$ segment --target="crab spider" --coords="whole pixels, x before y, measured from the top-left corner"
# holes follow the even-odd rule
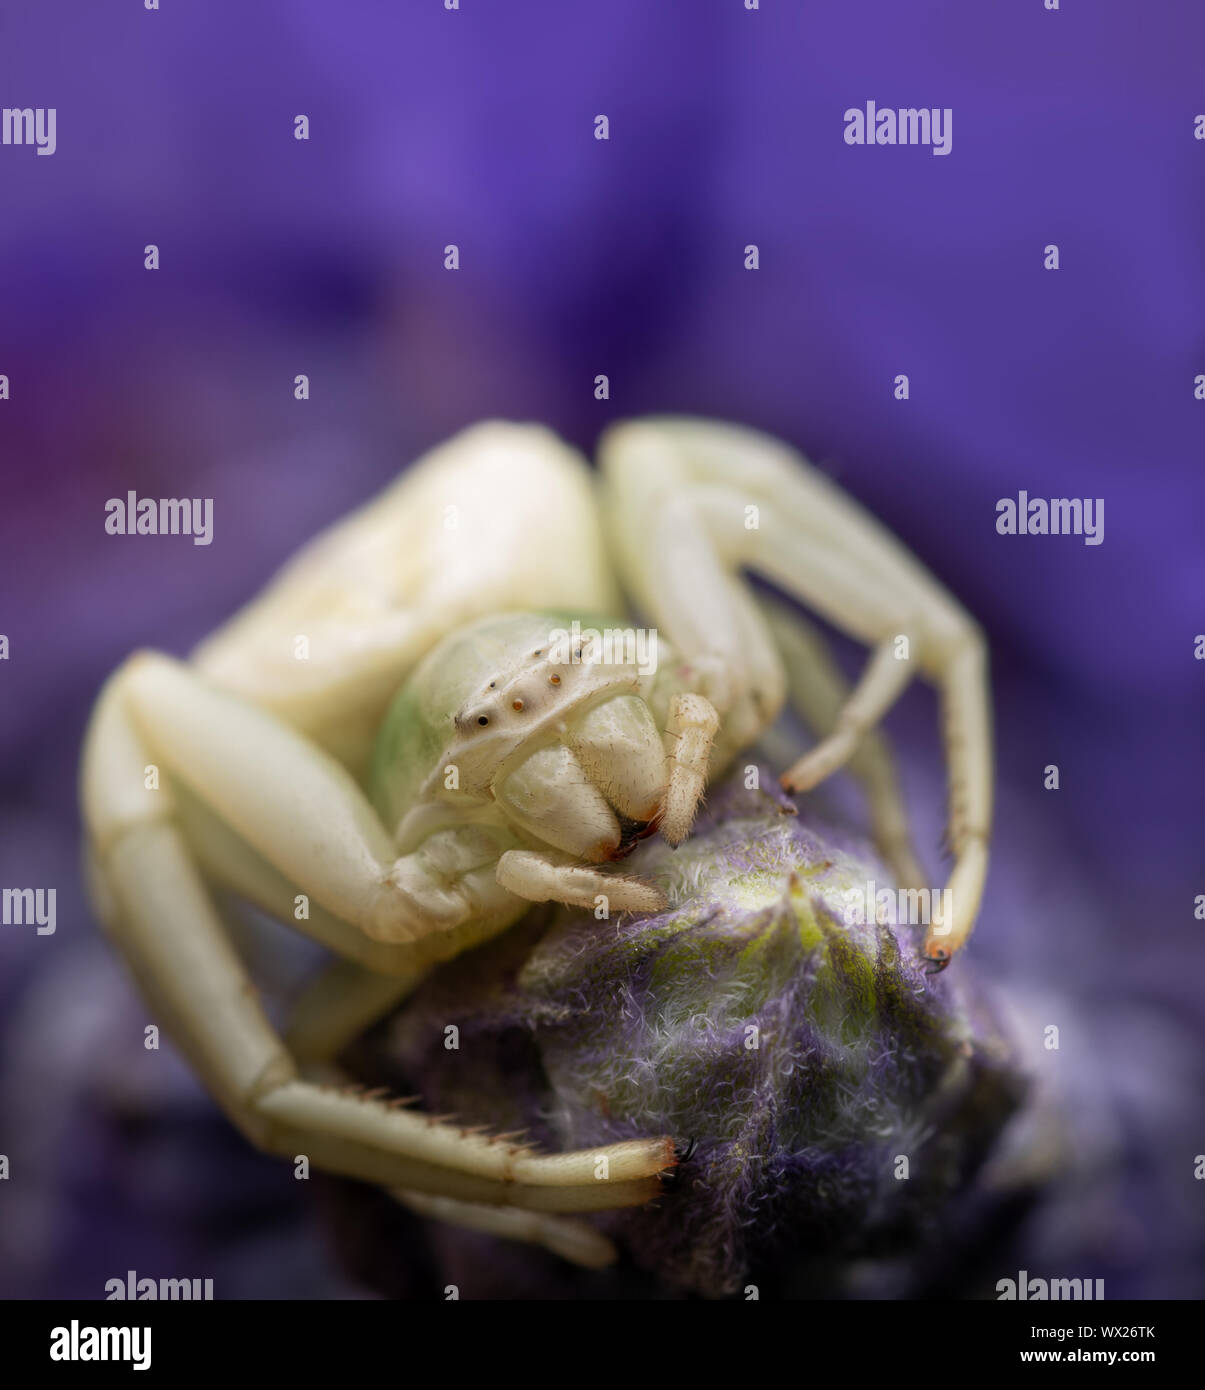
[[[873,830],[902,884],[920,881],[890,757],[874,728],[915,671],[941,688],[949,769],[953,920],[930,929],[922,951],[940,967],[965,943],[978,908],[986,867],[992,776],[984,646],[971,620],[902,545],[826,478],[781,444],[745,429],[689,419],[654,419],[615,426],[602,438],[599,475],[543,428],[500,423],[478,425],[429,454],[377,498],[309,544],[258,598],[182,662],[148,651],[131,656],[102,689],[86,737],[81,779],[91,897],[151,1005],[227,1113],[255,1145],[385,1186],[418,1212],[541,1243],[587,1265],[613,1253],[598,1231],[564,1214],[647,1203],[686,1151],[669,1135],[554,1156],[340,1087],[331,1063],[346,1044],[415,988],[434,965],[506,929],[534,902],[554,901],[608,911],[653,911],[665,905],[659,887],[612,868],[646,834],[685,837],[707,782],[772,724],[788,696],[823,737],[782,779],[788,790],[806,791],[848,761],[868,792]],[[340,958],[303,993],[283,1037],[271,1026],[229,938],[214,888],[228,890],[315,938]],[[814,629],[746,585],[743,570],[759,572],[874,649],[864,675],[849,691]],[[629,631],[620,584],[657,631],[657,662],[643,664],[590,638],[562,640],[579,629]]]

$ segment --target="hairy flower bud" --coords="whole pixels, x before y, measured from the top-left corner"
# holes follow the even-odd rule
[[[917,950],[922,930],[851,909],[872,886],[891,883],[871,851],[855,838],[797,814],[791,801],[731,778],[716,789],[694,833],[677,849],[648,841],[628,863],[667,891],[672,906],[660,915],[604,918],[578,911],[551,911],[443,968],[400,1013],[391,1032],[391,1055],[433,1109],[506,1129],[523,1128],[551,1151],[664,1133],[695,1144],[659,1203],[593,1218],[665,1284],[715,1297],[761,1282],[798,1293],[839,1292],[859,1258],[906,1254],[934,1233],[949,1200],[966,1185],[1019,1100],[1021,1085],[1005,1045],[972,984],[971,962],[962,956],[940,977],[927,976]],[[449,1024],[456,1027],[456,1048],[446,1047]]]

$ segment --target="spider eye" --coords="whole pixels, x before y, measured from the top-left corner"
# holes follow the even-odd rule
[[[477,723],[481,726],[488,725],[489,721],[487,716],[481,715],[478,719]]]

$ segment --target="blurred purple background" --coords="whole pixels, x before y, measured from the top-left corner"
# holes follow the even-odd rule
[[[219,1296],[338,1296],[362,1291],[336,1260],[320,1204],[229,1130],[171,1053],[142,1051],[143,1013],[95,928],[78,885],[74,766],[89,705],[104,675],[140,644],[182,654],[257,588],[298,544],[455,429],[489,415],[543,421],[588,450],[607,421],[655,410],[713,414],[781,433],[894,527],[983,624],[991,640],[1000,774],[993,871],[971,958],[1033,1025],[1060,1024],[1062,1050],[1034,1057],[1078,1124],[1066,1178],[1015,1229],[1000,1271],[1104,1276],[1109,1297],[1200,1297],[1205,1291],[1205,1184],[1193,1180],[1193,1155],[1205,1151],[1202,972],[1202,677],[1192,642],[1205,627],[1204,405],[1192,391],[1205,366],[1205,145],[1192,132],[1205,103],[1205,10],[1191,0],[1064,7],[847,0],[839,5],[650,0],[380,5],[99,5],[77,2],[0,13],[0,105],[57,108],[56,154],[0,145],[0,370],[12,384],[0,411],[2,591],[0,884],[58,887],[58,933],[0,926],[0,1145],[14,1171],[0,1187],[0,1294],[97,1296],[123,1272],[215,1277]],[[929,864],[937,864],[943,776],[931,691],[915,690],[890,718]],[[105,535],[104,502],[132,488],[141,495],[214,497],[214,544]],[[952,108],[953,152],[846,146],[842,112],[866,104]],[[1104,498],[1105,540],[997,536],[995,503],[1024,489],[1034,496]],[[313,398],[294,401],[293,376],[305,372]],[[145,244],[160,246],[161,270],[143,269]],[[445,244],[460,246],[461,270],[443,269]],[[1046,244],[1060,245],[1061,269],[1042,268]],[[895,374],[910,376],[911,399],[893,399]],[[760,246],[760,270],[743,269],[745,244]],[[1048,763],[1061,768],[1061,790],[1042,789]],[[593,399],[597,373],[610,376],[611,400]],[[610,117],[610,141],[592,138],[598,113]]]

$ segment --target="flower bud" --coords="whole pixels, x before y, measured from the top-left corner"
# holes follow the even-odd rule
[[[525,1128],[547,1150],[586,1148],[659,1133],[695,1143],[661,1201],[592,1218],[666,1285],[711,1296],[732,1295],[752,1283],[818,1295],[846,1289],[859,1259],[912,1252],[933,1236],[1020,1099],[1022,1086],[997,1027],[973,986],[971,958],[961,954],[941,976],[928,976],[918,952],[924,926],[900,924],[878,890],[895,887],[871,850],[854,836],[801,815],[782,794],[747,790],[739,777],[717,786],[693,834],[675,851],[660,841],[646,842],[623,867],[660,885],[672,904],[665,913],[635,917],[552,909],[444,968],[404,1007],[391,1032],[392,1055],[432,1109],[506,1129]],[[456,1025],[457,1047],[445,1047],[448,1025]]]

